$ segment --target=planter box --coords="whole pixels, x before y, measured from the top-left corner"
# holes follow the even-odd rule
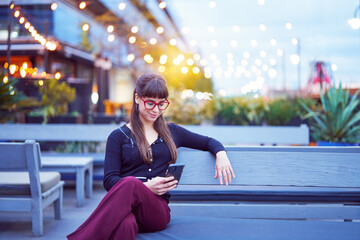
[[[59,116],[51,117],[49,118],[47,123],[49,124],[62,123],[67,124],[71,124],[75,123],[80,124],[82,123],[82,117],[81,115],[77,116],[69,116],[65,115],[63,116]],[[26,123],[43,123],[44,119],[42,116],[26,116]]]
[[[319,141],[318,143],[317,141],[317,146],[359,146],[359,143],[347,143],[337,142],[333,142]]]

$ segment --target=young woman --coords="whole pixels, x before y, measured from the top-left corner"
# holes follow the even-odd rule
[[[134,240],[138,232],[151,232],[163,230],[170,221],[169,196],[168,192],[176,187],[178,182],[172,177],[165,177],[165,173],[170,163],[175,163],[177,156],[177,148],[186,147],[209,151],[216,156],[215,177],[219,179],[220,184],[228,184],[235,175],[225,151],[223,145],[214,139],[193,133],[175,124],[168,124],[162,115],[170,103],[167,99],[168,93],[166,82],[162,76],[153,74],[145,74],[138,78],[133,96],[133,105],[129,123],[117,129],[110,134],[107,141],[104,171],[104,187],[108,192],[92,214],[76,231],[66,237],[70,239],[113,239]]]

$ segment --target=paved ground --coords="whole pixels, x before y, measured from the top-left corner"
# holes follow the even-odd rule
[[[76,205],[76,198],[75,187],[72,185],[67,185],[64,189],[64,197],[62,219],[60,220],[55,220],[52,206],[47,207],[44,211],[44,234],[41,238],[34,237],[32,233],[31,214],[28,213],[0,212],[0,239],[7,240],[18,239],[16,240],[29,239],[64,240],[68,234],[75,230],[79,226],[83,223],[96,207],[106,193],[101,182],[96,182],[94,185],[94,193],[91,199],[86,198],[84,207],[78,208]]]

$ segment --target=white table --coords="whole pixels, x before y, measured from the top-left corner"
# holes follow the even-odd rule
[[[92,196],[93,178],[93,157],[84,157],[62,156],[43,156],[41,159],[42,164],[42,168],[39,170],[46,171],[57,171],[61,173],[76,173],[76,192],[78,207],[84,206],[84,201],[85,197],[89,198]]]

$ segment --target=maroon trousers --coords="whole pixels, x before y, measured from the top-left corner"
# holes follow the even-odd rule
[[[93,240],[97,239],[101,240],[112,239],[135,240],[136,236],[138,232],[151,232],[163,230],[170,221],[170,210],[166,201],[160,196],[154,194],[139,180],[133,177],[126,177],[115,184],[102,200],[98,206],[87,220],[74,232],[66,237],[70,240],[81,240],[79,239]]]

